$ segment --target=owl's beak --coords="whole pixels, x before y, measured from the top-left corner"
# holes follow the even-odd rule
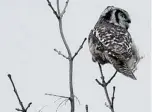
[[[125,21],[128,23],[131,23],[131,20],[129,19]]]

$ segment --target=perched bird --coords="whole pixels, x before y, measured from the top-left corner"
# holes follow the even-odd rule
[[[133,79],[136,80],[136,78],[133,73],[137,69],[137,65],[140,59],[139,53],[133,40],[131,37],[130,33],[128,31],[129,25],[131,22],[130,16],[129,16],[128,12],[120,8],[112,6],[108,6],[102,13],[94,27],[91,31],[89,35],[88,40],[89,49],[92,55],[92,60],[95,62],[97,62],[102,65],[109,63],[113,65],[113,66],[116,70],[124,75]]]

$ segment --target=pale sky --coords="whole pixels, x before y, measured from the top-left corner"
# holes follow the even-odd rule
[[[0,75],[0,103],[2,112],[16,112],[15,108],[21,108],[14,93],[10,81],[7,76],[8,73],[12,74],[12,77],[18,90],[20,96],[25,106],[30,102],[33,103],[27,112],[37,112],[43,106],[47,105],[43,110],[43,112],[55,112],[58,105],[62,100],[55,103],[53,102],[58,98],[43,95],[47,93],[69,96],[68,79],[68,61],[58,55],[52,50],[55,48],[61,51],[65,54],[67,54],[63,44],[59,33],[58,22],[52,11],[45,0],[0,0],[0,15],[1,13],[0,22]],[[150,112],[150,56],[150,6],[150,0],[76,0],[70,0],[68,8],[63,20],[64,33],[71,49],[73,54],[77,49],[85,37],[88,37],[90,30],[93,28],[101,13],[108,5],[113,5],[127,10],[131,17],[132,22],[129,31],[138,47],[141,55],[145,58],[138,64],[138,69],[135,73],[137,81],[128,78],[118,73],[116,77],[108,87],[110,94],[112,94],[112,86],[116,86],[115,101],[114,105],[116,112]],[[85,112],[85,105],[89,104],[89,112],[110,112],[110,110],[105,106],[106,98],[104,94],[103,88],[98,85],[95,81],[96,78],[100,79],[100,74],[98,65],[92,62],[90,54],[87,41],[84,46],[84,47],[74,61],[74,90],[75,94],[80,100],[81,104],[76,103],[76,112]],[[106,64],[103,68],[106,80],[115,72],[112,66]],[[65,104],[57,111],[62,112],[69,112],[69,103]],[[61,7],[64,6],[65,1],[61,0]],[[55,7],[56,0],[52,0],[52,3]]]

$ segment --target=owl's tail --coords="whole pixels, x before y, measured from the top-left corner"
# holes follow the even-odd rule
[[[137,79],[134,75],[134,74],[128,76],[134,80],[138,80]]]
[[[131,69],[125,64],[118,64],[120,65],[116,64],[118,65],[114,65],[114,68],[119,72],[128,77],[129,77],[134,80],[137,80],[134,74],[133,73],[132,69]]]
[[[132,79],[137,80],[133,73],[134,73],[135,69],[136,71],[136,65],[137,65],[136,63],[133,67],[132,63],[130,66],[128,62],[127,62],[123,60],[125,59],[121,60],[116,57],[106,54],[105,56],[107,60],[111,63],[116,70],[126,76],[131,78]]]

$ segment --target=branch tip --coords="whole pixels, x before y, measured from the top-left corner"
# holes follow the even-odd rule
[[[57,55],[60,55],[66,59],[70,59],[68,57],[63,54],[61,53],[63,52],[56,50],[58,49],[54,49],[55,52],[59,54]]]
[[[58,95],[45,93],[45,95],[58,97],[63,98],[69,99],[69,97],[65,96]]]
[[[74,96],[78,102],[80,106],[80,103],[81,105],[80,101],[77,96],[74,95]]]
[[[58,106],[56,110],[56,112],[57,112],[60,107],[61,107],[64,102],[65,102],[65,105],[69,99],[66,99],[62,101]]]
[[[111,103],[111,108],[114,108],[114,104],[115,94],[115,88],[117,87],[113,86],[113,94],[111,99],[112,105]]]
[[[88,105],[85,106],[86,112],[88,112]]]
[[[11,74],[8,74],[9,79],[11,76]]]
[[[31,106],[32,102],[30,102],[27,107],[26,110],[27,111],[30,106]]]
[[[32,103],[32,102],[29,103],[26,109],[25,108],[20,98],[14,83],[10,74],[8,74],[8,76],[12,84],[14,91],[15,94],[17,98],[22,109],[20,109],[16,108],[17,111],[26,112],[27,112],[28,109]]]
[[[59,21],[60,17],[57,13],[57,12],[54,8],[49,0],[47,0],[48,4],[57,18]]]
[[[15,109],[18,111],[24,111],[18,108]]]
[[[69,0],[67,0],[65,3],[65,5],[61,14],[61,16],[62,18],[64,14],[65,14],[67,6],[68,6]]]
[[[98,79],[95,79],[97,83],[103,87],[104,87],[104,83],[103,85]]]

